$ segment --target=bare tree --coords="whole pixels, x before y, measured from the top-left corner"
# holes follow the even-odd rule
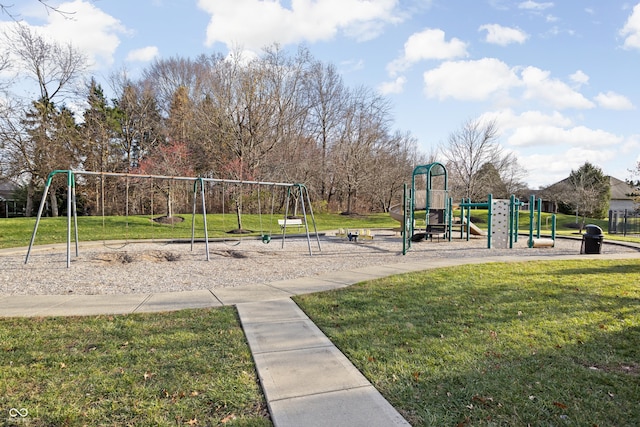
[[[417,140],[408,133],[397,132],[383,139],[375,154],[373,175],[365,188],[371,200],[372,208],[386,212],[390,209],[390,207],[402,197],[403,185],[411,176],[414,164],[422,164],[417,148]]]
[[[160,113],[153,90],[147,82],[135,82],[129,79],[125,73],[112,74],[112,87],[117,95],[115,106],[118,110],[117,118],[118,126],[118,140],[120,144],[120,155],[121,163],[116,171],[129,172],[133,168],[137,167],[140,159],[146,156],[162,140],[164,133]]]
[[[359,193],[376,172],[375,163],[375,154],[388,135],[390,120],[390,105],[388,100],[374,93],[370,88],[360,87],[352,91],[347,101],[339,142],[333,146],[331,155],[336,174],[339,178],[340,185],[339,189],[346,203],[346,213],[352,213],[356,207]]]
[[[74,85],[84,74],[88,68],[88,61],[86,56],[69,43],[65,45],[50,41],[39,35],[27,25],[17,24],[9,31],[4,34],[10,47],[11,57],[16,59],[15,69],[27,71],[23,75],[36,83],[39,89],[39,99],[57,102],[59,97],[63,97],[74,93],[78,90]]]
[[[568,179],[563,182],[563,190],[561,200],[564,204],[570,206],[574,211],[576,215],[576,223],[578,223],[578,217],[582,214],[582,220],[579,226],[581,231],[585,224],[586,217],[603,218],[606,214],[607,207],[610,195],[610,186],[609,179],[603,173],[601,169],[587,162],[576,170],[572,170]]]
[[[505,154],[498,142],[499,132],[495,121],[482,122],[478,120],[469,120],[458,130],[450,134],[448,144],[439,148],[446,161],[446,165],[449,170],[450,186],[453,197],[463,197],[478,200],[485,198],[492,188],[499,188],[508,192],[515,192],[521,185],[520,178],[525,173],[518,165],[517,160],[513,154]],[[501,182],[499,187],[496,182],[487,181],[491,176],[494,181],[498,177]],[[483,173],[483,167],[485,172],[495,170],[496,174]]]
[[[319,175],[319,195],[329,203],[335,191],[335,175],[330,172],[329,153],[332,147],[339,140],[341,123],[343,117],[346,92],[342,79],[333,65],[317,61],[312,66],[308,77],[306,90],[310,99],[311,105],[307,122],[309,135],[314,139],[320,150],[320,169],[317,171]]]
[[[3,34],[8,44],[13,67],[17,70],[22,70],[21,75],[35,83],[39,90],[39,99],[30,101],[30,106],[21,108],[25,115],[19,118],[13,115],[3,117],[5,130],[25,133],[11,135],[8,139],[11,143],[5,155],[10,158],[17,176],[22,176],[27,182],[27,193],[26,214],[31,215],[34,195],[37,186],[43,184],[49,172],[55,169],[67,168],[77,164],[75,153],[77,147],[70,148],[69,143],[75,145],[75,141],[69,140],[69,131],[76,130],[73,116],[63,105],[66,96],[75,92],[74,84],[80,79],[87,68],[87,58],[69,44],[63,45],[47,40],[25,25],[17,24],[12,29]],[[53,198],[50,205],[55,209],[56,204]],[[55,198],[55,187],[51,194]],[[17,126],[16,120],[23,124]]]

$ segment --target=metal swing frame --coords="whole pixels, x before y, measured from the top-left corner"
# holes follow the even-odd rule
[[[25,259],[25,264],[28,263],[51,184],[55,175],[62,174],[67,174],[67,237],[66,241],[67,261],[67,269],[71,265],[71,237],[72,229],[74,230],[75,256],[79,255],[78,243],[79,243],[77,216],[76,191],[76,175],[83,175],[125,177],[131,177],[147,179],[167,179],[193,182],[193,204],[191,250],[193,250],[195,239],[195,218],[197,210],[198,189],[201,201],[201,212],[203,219],[204,238],[205,244],[206,260],[210,261],[208,231],[206,213],[206,192],[204,183],[209,182],[221,184],[228,183],[261,185],[276,187],[286,187],[287,191],[284,224],[282,228],[282,248],[284,248],[286,233],[286,223],[289,211],[291,197],[296,191],[303,215],[303,222],[308,246],[309,256],[313,255],[311,240],[311,233],[315,234],[319,253],[321,249],[320,240],[308,190],[304,184],[298,183],[286,183],[219,179],[199,177],[148,175],[124,173],[64,170],[54,170],[48,175],[37,215],[36,220]],[[307,221],[310,214],[311,224]]]

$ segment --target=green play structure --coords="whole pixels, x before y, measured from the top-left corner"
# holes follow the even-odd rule
[[[486,202],[473,202],[469,199],[463,199],[458,205],[460,212],[459,222],[453,219],[453,201],[448,195],[448,174],[445,166],[437,162],[419,166],[414,167],[410,188],[406,183],[404,189],[403,204],[394,206],[390,209],[390,216],[402,223],[403,247],[403,254],[407,253],[413,242],[442,237],[451,242],[454,228],[459,227],[461,240],[466,237],[468,241],[471,235],[487,236],[487,248],[499,247],[510,248],[518,241],[519,213],[523,203],[513,195],[508,199],[494,199],[490,193]],[[552,215],[552,229],[551,238],[541,238],[540,234],[541,224],[540,220],[542,200],[532,196],[529,203],[530,211],[530,223],[528,247],[555,247],[555,215]],[[487,231],[486,232],[471,222],[471,209],[487,209]],[[537,202],[537,222],[534,216]]]

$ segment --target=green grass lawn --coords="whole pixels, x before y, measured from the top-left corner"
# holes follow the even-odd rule
[[[640,426],[640,281],[640,263],[636,261],[579,260],[575,261],[477,265],[441,269],[380,279],[337,291],[295,297],[302,308],[383,394],[414,426]]]
[[[499,425],[640,426],[640,262],[590,260],[464,266],[391,277],[328,293],[296,297],[297,302],[413,426],[495,426]],[[270,425],[250,354],[234,309],[225,308],[157,314],[62,318],[0,319],[0,424],[41,426],[60,425],[205,425],[260,426]],[[149,217],[107,217],[103,228],[101,217],[79,217],[81,240],[190,237],[191,217],[187,214],[182,224],[149,226]],[[385,213],[363,218],[324,214],[317,216],[319,229],[397,227]],[[27,246],[35,219],[0,219],[0,247]],[[66,218],[44,218],[37,243],[65,242]],[[233,220],[212,216],[209,224],[222,230],[234,228]],[[8,418],[9,408],[25,408],[28,412],[26,419]],[[260,217],[245,215],[245,228],[260,228]]]
[[[78,231],[79,241],[156,239],[191,239],[193,215],[189,214],[180,214],[175,216],[183,220],[172,224],[163,224],[152,221],[149,216],[106,216],[84,216],[78,217]],[[315,215],[318,231],[342,228],[392,228],[400,225],[387,214],[380,213],[364,216],[347,216],[335,214],[321,214]],[[36,222],[35,218],[0,218],[0,248],[21,247],[28,246]],[[46,217],[41,219],[34,244],[65,243],[67,238],[67,217],[50,218]],[[281,231],[277,221],[282,216],[244,214],[242,224],[244,229],[253,231],[246,236],[259,236],[263,234],[278,235]],[[225,233],[238,227],[235,215],[207,214],[207,230],[210,238],[225,238],[234,239],[238,236]],[[196,215],[194,229],[195,238],[204,238],[204,222],[201,215]],[[291,227],[286,230],[288,234],[304,232],[304,228]],[[310,215],[308,218],[310,229],[313,229]]]
[[[178,214],[182,221],[172,224],[163,224],[152,221],[149,216],[108,216],[103,218],[99,216],[78,216],[78,233],[80,241],[155,239],[191,239],[192,214]],[[341,228],[398,228],[400,224],[385,213],[381,213],[359,216],[348,216],[336,214],[323,213],[315,215],[318,231],[333,230]],[[0,248],[21,247],[28,246],[35,223],[35,218],[0,218]],[[42,218],[35,241],[35,245],[66,242],[67,234],[67,217]],[[279,216],[243,214],[243,228],[254,232],[248,235],[254,237],[264,234],[277,235],[281,232],[277,220]],[[225,238],[234,239],[238,237],[225,233],[238,227],[234,215],[208,214],[206,219],[209,238]],[[557,233],[568,235],[577,233],[574,216],[558,215],[558,224]],[[487,210],[473,210],[472,219],[476,225],[486,229]],[[201,215],[195,215],[195,238],[204,238],[204,222]],[[529,217],[527,213],[520,212],[520,233],[528,233]],[[550,225],[546,225],[551,214],[542,214],[542,234],[550,234]],[[640,243],[640,238],[606,235],[606,239],[630,241]],[[589,220],[589,222],[601,226],[606,232],[606,220]],[[288,233],[300,233],[296,226],[287,230]]]
[[[18,318],[0,319],[0,425],[51,426],[175,426],[181,425],[270,426],[266,404],[258,383],[254,365],[234,308],[227,307],[218,309],[186,310],[172,313],[60,318]],[[10,408],[26,409],[26,417],[9,417]]]

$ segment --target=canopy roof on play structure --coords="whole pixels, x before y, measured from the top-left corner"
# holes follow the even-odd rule
[[[414,168],[413,175],[423,175],[438,176],[447,175],[447,172],[445,166],[438,162],[434,162],[426,165],[419,165]]]

